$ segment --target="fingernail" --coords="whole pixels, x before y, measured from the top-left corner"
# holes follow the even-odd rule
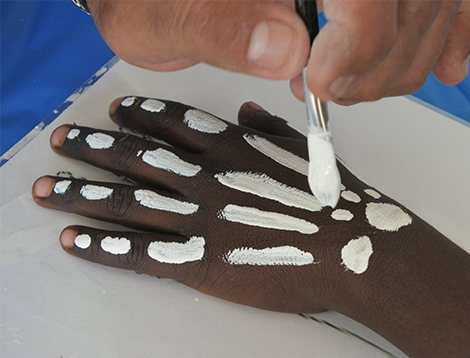
[[[356,79],[356,75],[353,75],[349,76],[344,76],[337,79],[330,85],[329,90],[336,98],[340,99],[345,93],[348,89],[352,82]]]
[[[75,133],[79,133],[79,129],[73,129],[69,126],[65,125],[66,126],[61,126],[54,130],[52,134],[51,135],[50,141],[51,145],[53,148],[60,148],[67,137],[68,136],[72,137]],[[73,131],[74,130],[74,132],[70,132]]]
[[[55,180],[49,177],[43,177],[36,180],[36,181],[33,186],[33,193],[35,197],[40,198],[45,198],[49,197],[52,191],[53,187],[55,183]]]
[[[121,97],[116,99],[110,104],[109,111],[109,115],[112,119],[113,117],[121,103],[125,101],[125,99],[130,98],[134,99],[133,98],[135,97]],[[130,102],[130,99],[129,100],[128,102]]]
[[[257,111],[261,111],[265,112],[265,109],[258,105],[257,103],[253,102],[249,101],[251,102],[246,102],[246,106],[251,110]]]
[[[74,229],[70,228],[65,228],[60,235],[59,240],[61,245],[65,250],[70,249],[74,247],[78,232]],[[81,239],[79,241],[80,247],[85,246],[82,244],[86,244],[88,235],[82,235],[77,239]],[[89,247],[89,242],[88,245]]]
[[[261,67],[269,69],[277,69],[285,64],[289,58],[294,41],[295,33],[292,27],[279,21],[265,21],[257,24],[253,31],[250,42],[247,55],[249,61],[254,63]]]

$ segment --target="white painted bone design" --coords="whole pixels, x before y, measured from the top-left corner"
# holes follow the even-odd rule
[[[229,171],[214,175],[220,184],[231,189],[275,201],[286,206],[298,208],[312,212],[320,212],[324,207],[312,194],[280,182],[263,173]],[[276,230],[294,231],[307,235],[314,235],[322,230],[315,223],[281,213],[265,211],[255,208],[230,204],[215,215],[214,220],[226,220],[241,224]],[[287,245],[260,249],[241,247],[227,252],[222,258],[225,263],[232,265],[293,265],[298,266],[314,264],[314,256],[293,246]],[[147,251],[150,258],[164,263],[181,264],[202,259],[205,251],[205,238],[198,236],[193,236],[185,243],[155,241],[149,244]],[[392,232],[412,223],[411,216],[396,205],[377,202],[381,195],[370,187],[364,191],[371,200],[366,205],[366,217],[370,225],[377,229]],[[259,135],[246,134],[242,137],[253,149],[281,165],[305,176],[307,180],[309,162]],[[171,151],[162,148],[142,153],[140,149],[135,155],[146,164],[185,177],[195,176],[203,170],[200,166],[183,160]],[[342,265],[354,274],[361,274],[367,270],[369,259],[373,252],[372,241],[368,236],[353,237],[341,250]],[[199,205],[166,197],[149,190],[139,189],[134,192],[135,199],[139,204],[151,209],[168,211],[184,215],[192,215],[198,211]],[[226,123],[207,113],[194,109],[189,109],[184,116],[183,122],[189,129],[214,135],[224,131],[229,127]],[[131,249],[131,242],[126,238],[116,238],[106,237],[101,242],[101,248],[111,254],[120,255],[128,253]],[[104,200],[112,195],[112,189],[102,186],[87,184],[82,186],[80,193],[86,200]],[[87,136],[86,141],[90,148],[98,150],[109,148],[114,144],[114,138],[104,133],[96,132]],[[141,108],[150,112],[161,112],[165,107],[165,103],[157,100],[146,100],[141,104]],[[348,210],[339,208],[332,212],[331,217],[337,221],[353,221],[355,216]],[[361,202],[361,196],[342,186],[341,198],[356,204]],[[63,195],[71,186],[71,180],[62,180],[55,183],[54,190],[56,194]],[[91,243],[91,238],[85,234],[76,236],[75,245],[81,249],[87,249]],[[71,129],[67,136],[67,140],[76,140],[81,130]],[[128,97],[122,101],[122,106],[130,106],[135,102],[135,97]]]

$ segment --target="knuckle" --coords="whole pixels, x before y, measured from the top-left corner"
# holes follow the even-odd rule
[[[111,161],[117,169],[124,170],[128,169],[136,164],[136,154],[139,150],[144,149],[145,145],[141,139],[135,136],[128,134],[119,140],[113,147],[111,154]]]
[[[133,202],[133,191],[132,187],[126,185],[122,185],[117,187],[113,190],[113,194],[108,198],[107,203],[107,209],[108,213],[114,217],[117,217],[121,219],[125,219],[130,217],[131,206]]]

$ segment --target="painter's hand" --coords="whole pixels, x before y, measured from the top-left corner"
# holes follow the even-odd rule
[[[459,83],[468,75],[470,52],[470,0],[445,0],[349,1],[323,0],[324,13],[329,21],[320,32],[313,45],[308,70],[308,84],[313,93],[322,98],[345,104],[379,99],[383,97],[413,93],[422,86],[431,71],[445,84],[452,85]],[[302,79],[298,77],[291,82],[292,92],[299,98],[303,98]]]

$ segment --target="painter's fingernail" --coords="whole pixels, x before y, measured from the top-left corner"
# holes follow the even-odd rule
[[[53,178],[47,177],[44,177],[37,179],[33,186],[33,192],[35,197],[40,198],[45,198],[49,197],[52,191],[55,181]]]
[[[337,79],[330,85],[329,90],[336,98],[340,99],[345,93],[348,89],[352,82],[356,79],[356,78],[355,74],[350,76],[344,76]]]
[[[63,126],[61,126],[55,129],[51,135],[50,142],[50,143],[53,148],[57,148],[61,147],[63,143],[68,136],[72,136],[74,132],[73,133],[74,129],[67,125]],[[75,133],[77,130],[79,133],[79,130],[75,128]]]
[[[77,235],[78,233],[75,229],[69,228],[65,228],[60,235],[59,242],[60,240],[61,245],[65,250],[70,249],[75,246],[75,244],[76,239],[81,248],[83,247],[87,247],[91,244],[91,239],[89,235]]]
[[[121,104],[127,97],[121,97],[116,99],[110,104],[109,111],[109,115],[112,119],[114,116],[114,115]],[[130,97],[133,98],[135,97]]]
[[[290,56],[295,34],[294,29],[290,26],[281,22],[272,20],[270,21],[264,21],[257,24],[252,33],[247,55],[249,61],[254,63],[261,67],[269,69],[275,69],[279,68],[285,64]]]

